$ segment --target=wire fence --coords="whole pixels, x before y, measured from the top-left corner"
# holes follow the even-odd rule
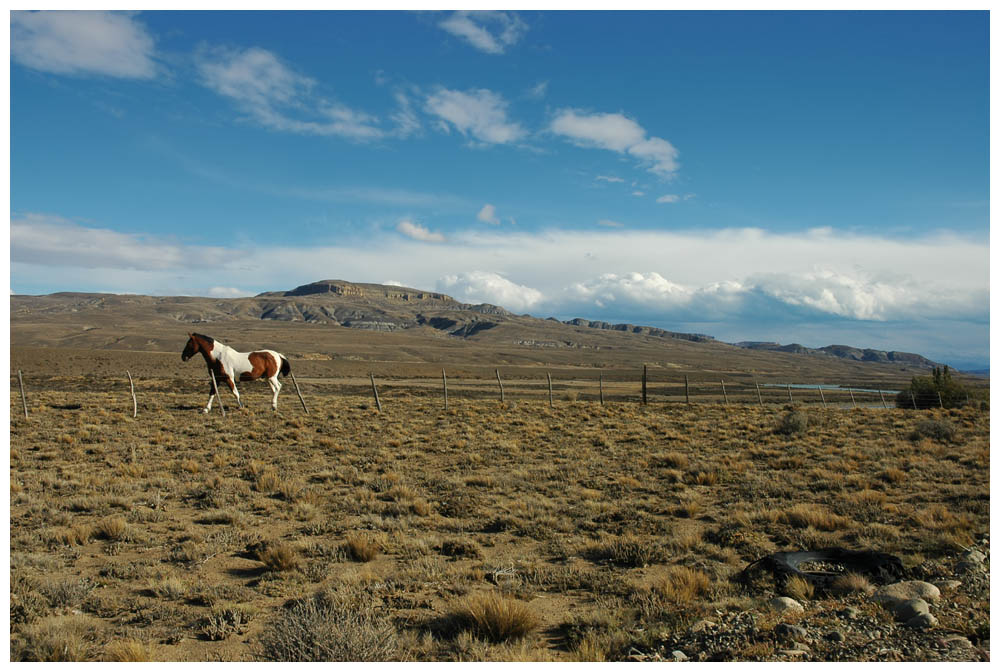
[[[368,377],[286,377],[285,404],[294,403],[296,395],[304,413],[309,413],[305,397],[370,396],[379,411],[412,397],[428,399],[438,397],[444,409],[464,400],[495,399],[503,404],[518,401],[547,403],[551,408],[560,403],[583,402],[602,404],[632,403],[645,405],[708,404],[761,407],[792,404],[838,408],[897,408],[917,410],[967,405],[979,401],[967,393],[963,399],[943,399],[938,392],[899,390],[900,384],[859,383],[855,385],[761,382],[753,375],[735,375],[730,378],[682,375],[644,367],[640,370],[599,371],[578,376],[553,376],[551,372],[542,370],[536,375],[508,377],[497,367],[492,378],[450,375],[442,368],[440,378],[394,376],[369,372]],[[124,370],[121,381],[108,377],[93,391],[121,391],[130,395],[132,418],[138,411],[137,387],[142,390],[144,381]],[[181,391],[205,390],[204,383],[189,379],[147,378],[146,394],[154,389]],[[26,392],[26,376],[18,369],[16,379],[25,419],[29,417],[29,396]],[[219,402],[228,393],[228,386],[218,382]],[[289,402],[288,391],[295,394]]]

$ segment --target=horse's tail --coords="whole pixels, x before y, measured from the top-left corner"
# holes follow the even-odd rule
[[[291,371],[290,362],[283,356],[281,356],[281,360],[280,375],[287,376]]]

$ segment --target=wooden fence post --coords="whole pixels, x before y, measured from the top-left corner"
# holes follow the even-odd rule
[[[887,409],[888,408],[883,394],[881,389],[879,389],[879,394],[882,402],[883,408]]]
[[[825,401],[825,397],[823,393],[823,390],[821,386],[819,386],[819,390],[821,398],[822,404],[823,402],[823,407],[826,409],[827,405]]]
[[[448,394],[446,374],[444,369],[442,369],[442,376],[444,395],[444,409],[447,410],[448,408]]]
[[[686,404],[690,405],[689,388],[689,379],[687,375],[685,375],[685,392]]]
[[[382,409],[379,397],[373,375],[370,371],[370,377],[372,389],[374,397],[378,412],[381,413]]]
[[[553,397],[552,382],[550,374],[547,371],[548,388],[549,400],[550,408],[553,408]]]
[[[762,397],[759,385],[759,384],[755,379],[755,385],[757,393],[759,403],[760,407],[764,408],[763,407]]]
[[[794,403],[792,396],[790,385],[790,384],[786,383],[786,387],[788,394],[789,399],[789,403]]]
[[[600,402],[603,407],[604,402],[603,379],[603,373],[601,373],[599,379],[599,388]]]
[[[725,386],[724,379],[722,379],[721,382],[722,389],[724,397],[725,403],[728,407],[729,403],[728,397]]]
[[[132,399],[133,401],[133,418],[137,417],[137,401],[133,381],[129,371],[127,370],[126,372],[129,380]]]
[[[853,406],[853,408],[857,408],[857,404],[853,393],[853,389],[849,387],[849,390]]]
[[[24,416],[27,421],[28,417],[28,412],[25,395],[21,370],[19,368],[18,373],[18,377],[19,385],[23,408]]]
[[[500,399],[501,403],[504,403],[505,398],[503,384],[498,369],[495,370],[499,386],[500,392]]]
[[[939,405],[942,410],[943,408],[943,402],[942,397],[940,391],[937,391],[937,395],[939,400]]]
[[[642,403],[644,406],[647,402],[647,367],[644,363],[642,377]]]
[[[308,409],[301,393],[299,387],[295,378],[294,374],[290,373],[297,395],[304,410],[307,414],[309,413]]]
[[[220,409],[224,418],[226,415],[223,402],[219,393],[215,376],[214,371],[210,369],[211,378],[213,385],[213,389],[214,395],[219,404]]]

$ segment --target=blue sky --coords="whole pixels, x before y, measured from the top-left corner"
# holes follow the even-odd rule
[[[244,296],[326,278],[405,284],[535,315],[622,321],[707,333],[724,340],[773,340],[819,346],[835,343],[913,351],[961,367],[985,367],[989,356],[989,17],[984,12],[549,12],[272,12],[11,13],[10,237],[12,293],[85,291]]]

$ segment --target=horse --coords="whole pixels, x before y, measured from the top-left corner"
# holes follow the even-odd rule
[[[218,388],[226,383],[238,401],[239,408],[243,407],[235,382],[237,377],[241,381],[248,381],[260,378],[266,378],[273,392],[272,403],[272,410],[277,411],[277,400],[281,385],[278,379],[279,373],[286,377],[291,370],[288,360],[281,354],[272,350],[263,350],[246,353],[240,352],[211,337],[196,333],[189,333],[189,339],[181,355],[182,361],[187,361],[200,351],[210,372],[214,373]],[[210,412],[215,393],[215,386],[210,387],[208,404],[203,410],[204,414]]]

